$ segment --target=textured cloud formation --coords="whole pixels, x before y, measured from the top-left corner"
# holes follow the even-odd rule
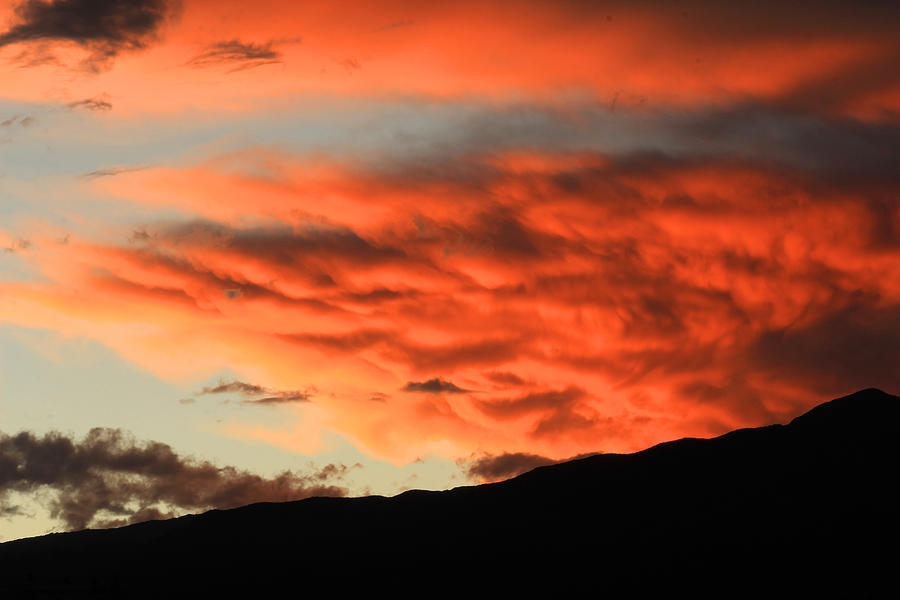
[[[310,401],[311,392],[305,391],[282,391],[269,389],[258,385],[238,381],[224,382],[212,387],[205,387],[196,395],[221,394],[238,394],[245,397],[244,404],[272,405]]]
[[[457,157],[449,153],[441,170],[400,163],[388,171],[341,163],[296,163],[286,155],[272,178],[209,166],[184,170],[150,169],[95,180],[117,196],[204,214],[192,220],[152,223],[124,236],[121,245],[72,240],[63,249],[37,242],[31,252],[52,284],[4,284],[5,307],[19,322],[50,323],[85,334],[121,311],[168,331],[172,344],[161,353],[152,337],[103,338],[126,355],[165,374],[198,360],[266,373],[266,384],[278,390],[314,385],[331,424],[371,451],[396,460],[445,444],[443,452],[533,452],[556,459],[590,450],[630,450],[672,437],[716,434],[732,428],[782,420],[825,397],[868,385],[898,388],[895,320],[900,304],[896,158],[889,153],[890,128],[866,134],[867,125],[825,119],[781,130],[779,141],[797,144],[797,151],[775,150],[763,161],[763,138],[714,158],[694,149],[701,133],[684,133],[682,149],[666,154],[647,152],[496,151]],[[821,132],[847,143],[816,151]],[[803,166],[796,161],[806,145],[821,157]],[[373,390],[400,390],[382,402],[369,403]],[[719,135],[711,125],[706,140]]]
[[[318,419],[368,453],[402,462],[431,451],[446,456],[529,454],[557,459],[590,450],[625,451],[683,435],[701,436],[783,420],[826,398],[870,386],[900,388],[897,316],[900,309],[900,147],[897,6],[871,2],[849,10],[839,2],[734,4],[638,2],[476,3],[335,6],[262,1],[242,10],[239,3],[193,3],[173,47],[141,54],[133,72],[107,74],[117,107],[139,112],[203,107],[202,128],[214,128],[214,107],[239,114],[261,105],[285,131],[248,119],[204,145],[171,153],[154,168],[93,171],[112,176],[79,178],[87,193],[139,209],[143,222],[110,224],[102,234],[60,231],[9,232],[33,242],[28,259],[41,278],[0,283],[0,319],[99,338],[128,359],[172,379],[228,369],[258,383],[258,398],[277,398],[264,390],[315,389]],[[267,60],[283,60],[276,74],[250,69],[225,79],[217,69],[185,69],[184,48],[204,48],[197,60],[230,68]],[[305,430],[256,432],[259,437],[287,446]],[[245,42],[290,39],[302,24],[303,48]],[[24,97],[41,97],[17,71],[10,85]],[[300,103],[313,89],[326,109]],[[268,98],[266,104],[243,102],[250,94]],[[415,23],[374,31],[377,23]],[[257,124],[265,133],[244,144]]]
[[[6,31],[0,34],[0,47],[21,43],[36,44],[52,42],[72,42],[88,50],[89,56],[82,61],[82,66],[93,71],[106,70],[119,53],[143,49],[153,40],[162,24],[176,5],[173,0],[24,0],[15,7],[16,20]],[[45,63],[50,61],[46,54],[46,47],[38,46],[37,52]],[[33,58],[37,55],[25,53],[22,58]]]
[[[113,429],[93,429],[81,440],[74,440],[56,432],[40,436],[27,432],[10,435],[0,433],[0,513],[14,514],[17,509],[7,498],[9,492],[24,492],[44,500],[53,518],[60,519],[68,529],[115,526],[216,508],[229,508],[261,501],[288,501],[313,496],[342,496],[347,490],[332,483],[340,479],[347,468],[341,465],[328,465],[319,472],[301,475],[286,471],[272,478],[266,478],[230,467],[218,467],[208,462],[180,456],[167,445],[156,442],[139,443],[121,431]]]

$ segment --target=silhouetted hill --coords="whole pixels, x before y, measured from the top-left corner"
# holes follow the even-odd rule
[[[681,439],[628,455],[600,455],[537,469],[505,482],[438,492],[412,491],[395,497],[315,498],[285,504],[262,504],[115,529],[52,535],[0,544],[0,572],[11,597],[171,597],[242,592],[254,599],[278,590],[300,597],[323,589],[333,595],[386,591],[391,594],[429,596],[451,592],[480,595],[550,592],[560,596],[581,592],[604,596],[688,593],[695,596],[879,597],[896,593],[898,511],[897,472],[900,399],[871,388],[819,406],[788,424],[740,430],[712,439]]]

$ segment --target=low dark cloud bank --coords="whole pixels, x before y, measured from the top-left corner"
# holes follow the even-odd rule
[[[341,479],[348,467],[341,465],[328,465],[318,472],[303,474],[285,471],[270,479],[229,466],[219,467],[209,462],[179,455],[168,445],[157,442],[140,442],[118,429],[94,428],[80,441],[55,431],[41,436],[26,431],[11,435],[0,433],[0,514],[17,514],[20,509],[9,500],[9,492],[27,493],[45,503],[52,517],[61,520],[67,529],[117,526],[150,519],[170,517],[181,513],[233,507],[264,501],[275,502],[290,501],[312,496],[344,496],[348,490],[332,483]]]
[[[514,452],[495,455],[485,454],[466,460],[457,461],[459,465],[470,479],[481,481],[495,481],[513,477],[539,467],[595,455],[592,453],[582,454],[563,460],[557,460],[531,453]]]

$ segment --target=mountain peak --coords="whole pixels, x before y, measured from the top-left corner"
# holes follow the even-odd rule
[[[790,425],[796,427],[813,427],[830,430],[861,426],[882,430],[886,428],[895,429],[900,418],[900,397],[889,394],[877,388],[867,388],[819,405],[791,421]]]

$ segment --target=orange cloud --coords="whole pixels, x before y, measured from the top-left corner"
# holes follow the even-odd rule
[[[589,451],[628,451],[676,436],[710,434],[784,419],[822,398],[867,385],[898,387],[896,337],[900,332],[900,257],[895,237],[900,221],[897,205],[872,200],[893,185],[889,178],[823,174],[737,160],[691,160],[513,152],[465,159],[480,166],[472,177],[420,178],[331,162],[282,162],[276,176],[251,176],[207,166],[136,171],[96,180],[108,192],[149,204],[165,204],[198,216],[121,231],[118,242],[100,243],[50,235],[34,238],[28,254],[50,283],[0,283],[0,319],[94,337],[168,378],[229,367],[270,388],[318,390],[310,398],[320,427],[339,431],[365,452],[402,462],[432,451],[452,457],[525,451],[556,459]],[[291,430],[241,432],[291,447],[311,440],[308,423]]]
[[[0,251],[32,266],[44,279],[0,282],[0,320],[92,337],[166,378],[211,376],[228,367],[268,390],[316,390],[304,405],[280,407],[298,423],[278,430],[233,428],[232,433],[312,452],[330,428],[376,456],[407,462],[430,451],[449,456],[522,454],[552,460],[594,450],[627,451],[680,435],[706,435],[784,419],[813,403],[863,387],[896,388],[900,321],[900,209],[898,205],[898,11],[880,2],[846,10],[838,3],[762,3],[756,12],[730,4],[637,2],[288,3],[191,0],[93,3],[0,2],[3,99],[49,102],[74,112],[94,111],[112,138],[121,125],[131,134],[156,119],[242,136],[223,126],[229,112],[300,117],[278,135],[245,142],[206,136],[207,143],[137,164],[96,168],[77,180],[79,197],[112,200],[152,216],[130,226],[101,224],[65,232],[47,224],[0,234]],[[367,117],[322,141],[288,143],[315,115],[353,111]],[[18,133],[36,131],[43,118],[9,116]],[[406,128],[378,121],[395,109],[415,122]],[[55,11],[74,7],[77,17],[60,22]],[[406,139],[424,122],[423,139]]]
[[[900,53],[895,37],[898,14],[887,4],[871,3],[855,8],[851,16],[838,2],[817,3],[814,10],[804,5],[767,2],[750,9],[692,1],[674,6],[665,2],[549,3],[515,1],[484,3],[351,2],[334,5],[262,0],[258,2],[188,0],[168,18],[155,20],[152,35],[141,30],[123,51],[61,32],[27,37],[9,2],[0,11],[11,25],[0,37],[0,49],[13,57],[31,57],[32,68],[10,68],[4,74],[4,95],[22,99],[42,99],[62,93],[52,81],[69,65],[101,60],[103,72],[67,77],[66,102],[107,92],[121,113],[246,108],[262,99],[338,94],[390,97],[398,94],[438,97],[481,97],[507,100],[525,95],[564,105],[566,97],[586,93],[615,109],[646,105],[705,105],[751,99],[808,110],[876,119],[896,112],[900,83],[891,73]],[[146,1],[154,17],[169,3]]]

